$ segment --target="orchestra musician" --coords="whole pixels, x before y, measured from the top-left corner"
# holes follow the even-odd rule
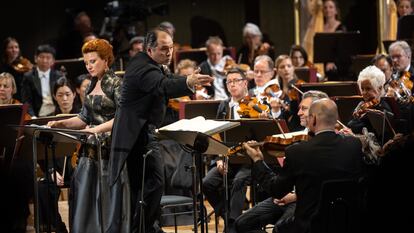
[[[16,84],[14,78],[10,73],[4,72],[0,74],[0,105],[7,104],[18,104],[21,102],[16,99],[13,98],[13,96],[17,91]]]
[[[407,42],[403,41],[396,41],[391,44],[389,48],[389,54],[392,60],[393,71],[394,71],[393,75],[393,79],[397,80],[402,83],[405,87],[410,90],[411,94],[413,93],[414,89],[413,80],[414,82],[414,66],[411,61],[412,57],[412,53],[411,48]]]
[[[216,215],[224,218],[225,202],[225,191],[223,188],[223,176],[226,172],[227,174],[230,189],[229,192],[229,216],[227,229],[232,232],[235,219],[242,214],[244,204],[246,195],[246,186],[250,179],[250,167],[246,164],[231,164],[227,167],[222,159],[218,158],[212,163],[213,167],[208,172],[203,181],[203,189],[205,197],[213,208]],[[221,101],[220,105],[219,105],[216,118],[221,119],[240,119],[239,111],[239,101],[247,95],[248,91],[247,92],[248,81],[244,72],[236,67],[227,71],[226,82],[227,88],[229,91],[231,97],[226,100]]]
[[[11,37],[7,37],[3,42],[2,49],[1,53],[2,53],[0,68],[0,72],[6,72],[12,74],[15,80],[16,86],[16,93],[14,94],[14,98],[20,101],[22,101],[21,95],[23,75],[26,72],[32,69],[33,65],[28,59],[22,56],[19,44],[16,38]]]
[[[121,224],[115,232],[130,232],[129,219],[129,214],[126,207],[129,203],[128,193],[121,190],[125,189],[128,190],[126,173],[122,173],[123,175],[119,182],[111,187],[102,180],[102,190],[99,184],[102,178],[97,176],[98,162],[96,155],[96,148],[88,146],[87,153],[79,153],[79,158],[77,166],[72,178],[71,189],[72,198],[70,208],[71,232],[101,232],[101,227],[108,228],[107,224]],[[102,152],[103,162],[107,162],[109,154],[110,139],[109,133],[112,129],[115,113],[120,100],[120,95],[121,80],[109,67],[113,64],[114,58],[112,47],[109,42],[103,39],[97,39],[84,43],[82,51],[86,68],[91,76],[91,83],[87,89],[85,99],[82,109],[78,116],[63,120],[49,122],[48,126],[55,128],[79,129],[87,132],[99,134],[102,138],[103,148]],[[106,219],[102,224],[100,216],[101,212],[99,201],[101,200],[96,198],[96,194],[100,194],[104,200],[110,199],[115,202],[117,206],[115,210],[109,208],[110,203],[104,202],[103,205],[104,210],[113,211],[110,216],[114,217],[121,212],[126,216],[121,222],[116,222],[111,219]]]
[[[272,232],[286,232],[291,227],[290,225],[296,204],[296,194],[293,191],[280,199],[271,197],[259,203],[236,219],[236,226],[237,232],[242,233],[254,232],[259,230],[269,224],[274,224],[276,229]],[[297,113],[300,118],[300,122],[301,126],[305,127],[306,134],[308,130],[308,122],[309,108],[313,102],[324,98],[328,98],[328,95],[323,92],[312,90],[304,93],[299,106],[299,110]],[[277,174],[280,172],[280,166],[273,172]]]
[[[206,87],[207,93],[212,99],[217,100],[223,100],[227,99],[229,94],[225,82],[225,77],[224,70],[226,63],[226,59],[232,59],[229,55],[223,56],[223,51],[224,49],[222,40],[219,37],[215,36],[213,37],[209,37],[205,44],[206,50],[207,60],[200,63],[201,74],[206,74],[215,77],[214,81],[210,87]],[[197,94],[195,99],[205,99],[206,96],[201,94]]]
[[[252,176],[256,177],[259,182],[274,198],[281,199],[287,194],[294,190],[297,197],[296,207],[294,215],[294,219],[289,232],[301,233],[308,232],[322,232],[320,218],[317,213],[317,208],[319,203],[322,184],[323,182],[334,179],[352,179],[357,180],[361,178],[364,171],[364,167],[362,159],[362,148],[361,143],[357,138],[335,134],[335,126],[338,116],[337,106],[332,100],[324,98],[313,102],[310,107],[307,119],[309,130],[315,134],[309,141],[296,144],[286,148],[284,164],[280,173],[274,174],[267,166],[263,160],[263,154],[259,148],[254,148],[245,143],[244,146],[247,153],[253,161]]]
[[[264,55],[269,55],[273,60],[275,55],[274,52],[274,48],[267,42],[263,40],[263,35],[260,29],[256,24],[250,23],[246,23],[243,29],[243,43],[242,47],[238,50],[237,55],[237,62],[239,63],[248,64],[253,69],[255,59],[257,56]]]
[[[374,66],[368,66],[360,72],[357,82],[362,96],[363,100],[358,104],[353,113],[353,119],[346,125],[351,129],[353,133],[362,134],[362,130],[365,126],[369,132],[375,132],[366,114],[369,109],[375,109],[381,111],[385,110],[391,113],[391,108],[382,98],[385,94],[384,87],[385,79],[385,75],[381,70]],[[379,141],[381,140],[377,138]]]
[[[293,131],[298,131],[304,128],[300,125],[299,117],[295,114],[298,110],[300,95],[292,86],[304,83],[304,81],[298,79],[294,71],[294,67],[291,58],[287,55],[279,55],[275,61],[275,67],[277,74],[276,78],[277,78],[279,86],[283,93],[281,97],[289,106],[288,110],[283,112],[283,117],[286,121],[290,130]],[[281,106],[276,104],[272,106],[273,111],[274,111]]]

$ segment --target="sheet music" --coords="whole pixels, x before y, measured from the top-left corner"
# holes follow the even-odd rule
[[[191,119],[183,119],[169,125],[163,127],[158,130],[161,131],[189,131],[200,132],[205,134],[210,135],[220,132],[230,127],[235,123],[233,122],[228,121],[224,121],[206,120],[203,116],[199,116]],[[237,123],[235,126],[238,125]]]

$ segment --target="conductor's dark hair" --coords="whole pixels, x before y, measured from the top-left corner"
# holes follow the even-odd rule
[[[158,27],[157,27],[153,29],[146,34],[144,42],[144,51],[146,52],[148,48],[153,48],[157,47],[158,44],[157,43],[158,36],[160,32],[164,32],[171,36],[172,38],[172,36],[169,32],[169,31],[164,28]]]

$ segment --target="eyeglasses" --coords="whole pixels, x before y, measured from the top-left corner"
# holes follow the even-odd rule
[[[226,81],[226,83],[227,85],[236,84],[244,80],[245,79],[233,79],[235,80],[230,80]]]
[[[271,72],[273,70],[262,71],[264,70],[254,70],[254,74],[256,74],[256,75],[260,73],[263,74]]]

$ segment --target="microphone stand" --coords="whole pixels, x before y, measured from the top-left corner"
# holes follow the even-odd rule
[[[139,233],[145,233],[145,224],[143,224],[143,222],[145,218],[144,213],[145,215],[145,211],[144,206],[146,206],[146,204],[144,200],[144,184],[145,180],[146,162],[146,157],[154,150],[148,150],[143,156],[143,165],[141,189],[140,202],[139,200],[140,210],[139,229]]]

